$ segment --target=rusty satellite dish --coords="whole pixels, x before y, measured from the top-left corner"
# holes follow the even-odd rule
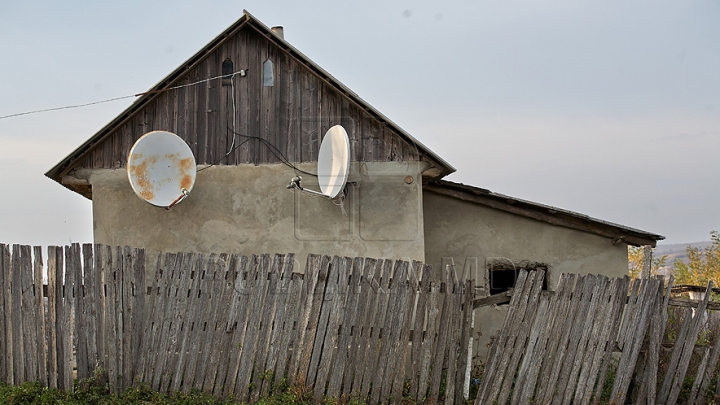
[[[144,135],[137,140],[130,151],[128,158],[127,169],[128,177],[133,190],[138,197],[155,206],[170,209],[188,196],[194,185],[196,177],[196,163],[192,152],[184,140],[171,132],[163,131],[152,131]]]
[[[344,189],[347,181],[350,165],[350,145],[349,138],[345,129],[340,125],[335,125],[327,131],[319,149],[317,171],[318,181],[321,192],[305,189],[300,185],[302,178],[298,176],[292,179],[287,188],[297,188],[308,193],[325,196],[332,199],[338,196]]]

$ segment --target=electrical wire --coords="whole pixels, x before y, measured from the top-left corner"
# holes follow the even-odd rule
[[[233,150],[235,142],[236,136],[235,138],[236,124],[236,114],[237,110],[236,107],[235,94],[234,77],[235,75],[233,74],[230,79],[231,83],[232,104],[233,118],[232,127],[233,125],[233,138],[232,143],[229,149]]]
[[[0,116],[0,119],[4,119],[14,117],[39,113],[68,109],[84,107],[99,104],[125,99],[129,98],[136,97],[136,95],[128,95],[99,101],[76,105],[71,105],[67,106],[44,109],[24,112],[2,116]]]
[[[300,169],[291,162],[277,147],[267,140],[261,137],[256,136],[252,136],[239,133],[233,132],[234,134],[243,137],[250,139],[255,139],[264,144],[268,149],[280,162],[293,169],[297,174],[297,172],[311,176],[315,177],[319,176],[317,174],[305,171]]]
[[[280,162],[293,169],[296,173],[300,173],[315,177],[317,177],[317,174],[305,171],[296,166],[274,145],[267,140],[263,138],[256,136],[247,135],[235,132],[228,127],[227,129],[235,135],[247,138],[232,148],[223,156],[207,166],[197,170],[197,172],[204,170],[216,165],[229,156],[229,154],[251,140],[256,140],[268,148],[268,149]]]
[[[200,172],[216,165],[222,161],[224,159],[226,159],[229,154],[233,151],[240,147],[244,144],[250,141],[250,139],[246,139],[237,145],[226,154],[225,155],[209,165],[197,170],[196,172]]]
[[[249,69],[244,69],[239,71],[228,74],[217,76],[191,83],[175,86],[163,89],[153,90],[146,92],[135,94],[135,96],[140,96],[148,94],[160,93],[163,92],[182,88],[192,86],[203,83],[218,79],[226,78],[226,77],[230,76],[231,78],[238,74],[244,75]]]
[[[73,105],[36,110],[0,116],[0,120],[15,117],[39,113],[68,109],[78,108],[120,100],[130,98],[137,97],[149,94],[159,93],[167,91],[174,90],[195,85],[230,76],[232,80],[236,74],[242,74],[248,70],[246,69],[227,75],[223,75],[201,80],[196,82],[171,87],[164,89],[155,90],[129,95],[103,100],[83,104]]]

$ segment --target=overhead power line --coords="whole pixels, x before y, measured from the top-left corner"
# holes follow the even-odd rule
[[[227,75],[223,75],[210,78],[191,83],[168,88],[139,93],[133,95],[129,95],[82,104],[65,106],[29,111],[0,116],[0,120],[15,117],[39,113],[68,109],[78,108],[120,100],[130,98],[138,97],[143,95],[163,92],[196,85],[205,82],[226,77],[233,77],[238,74],[243,77],[247,69]]]

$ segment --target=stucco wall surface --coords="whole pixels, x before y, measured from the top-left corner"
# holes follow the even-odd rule
[[[351,164],[348,192],[344,205],[345,213],[332,200],[285,188],[297,173],[283,164],[267,165],[214,166],[199,172],[193,189],[188,197],[170,210],[152,206],[136,196],[128,183],[126,171],[102,169],[92,171],[90,177],[93,193],[94,243],[145,247],[149,257],[156,257],[157,252],[193,251],[198,252],[222,252],[248,254],[292,252],[296,254],[296,269],[304,269],[306,255],[310,253],[412,260],[424,260],[424,242],[420,174],[427,166],[418,163],[380,162]],[[302,187],[319,191],[315,177],[303,175]],[[302,164],[299,168],[315,173],[315,164]],[[409,185],[406,181],[408,175],[414,179]]]
[[[525,260],[549,264],[549,289],[555,289],[561,273],[596,274],[618,277],[627,274],[627,245],[623,243],[613,245],[610,239],[596,235],[546,223],[506,212],[426,191],[423,195],[425,234],[425,262],[439,269],[441,264],[454,263],[461,277],[474,277],[480,286],[487,288],[490,281],[486,269],[488,261],[496,260],[517,263]],[[489,339],[503,324],[507,306],[478,308],[475,312],[475,329],[476,347],[482,353],[486,350]]]

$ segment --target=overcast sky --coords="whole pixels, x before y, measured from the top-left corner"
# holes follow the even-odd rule
[[[669,244],[708,240],[710,230],[720,230],[720,35],[720,2],[716,1],[401,1],[169,1],[66,1],[0,0],[0,116],[33,110],[85,103],[146,91],[247,11],[269,26],[284,25],[286,40],[458,169],[449,179],[665,235]],[[0,119],[0,242],[44,245],[92,241],[92,203],[43,176],[45,172],[129,105],[130,99],[90,107]]]

